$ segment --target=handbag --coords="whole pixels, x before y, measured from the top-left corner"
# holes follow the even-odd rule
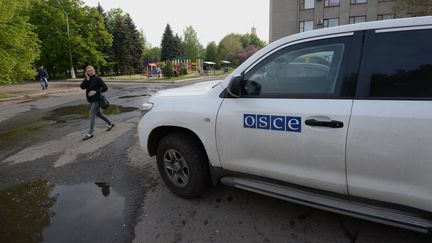
[[[101,94],[100,97],[100,107],[103,109],[107,109],[109,105],[109,102],[104,94]]]

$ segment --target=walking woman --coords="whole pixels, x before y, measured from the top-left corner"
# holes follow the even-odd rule
[[[82,81],[81,86],[80,84],[81,89],[86,89],[86,95],[87,101],[91,104],[90,115],[90,128],[88,132],[82,140],[87,140],[93,137],[94,128],[96,116],[103,120],[107,123],[107,127],[106,131],[110,131],[114,126],[114,125],[107,117],[102,114],[100,107],[100,97],[101,93],[106,92],[108,88],[104,81],[99,77],[95,74],[95,70],[93,66],[87,66],[85,72],[86,78]]]

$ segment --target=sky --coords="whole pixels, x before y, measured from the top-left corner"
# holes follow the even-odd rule
[[[146,0],[84,0],[85,4],[89,6],[96,6],[99,2],[105,11],[114,8],[121,8],[125,12],[129,13],[138,29],[143,30],[147,41],[154,47],[160,46],[163,33],[167,24],[170,24],[172,31],[182,37],[183,33],[187,26],[192,26],[197,33],[198,38],[201,44],[205,47],[209,42],[215,41],[217,45],[223,37],[231,33],[245,34],[250,33],[253,26],[256,28],[257,34],[260,39],[268,43],[269,35],[269,0],[184,0],[180,1],[174,0],[156,0],[152,1]]]

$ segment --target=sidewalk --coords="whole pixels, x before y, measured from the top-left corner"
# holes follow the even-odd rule
[[[42,90],[40,83],[37,81],[33,81],[35,82],[30,82],[22,84],[4,85],[0,85],[0,102],[22,99],[30,98],[52,94],[71,92],[78,92],[81,90],[79,86],[80,84],[79,82],[69,81],[57,81],[49,82],[48,90]],[[11,97],[2,97],[6,95]]]

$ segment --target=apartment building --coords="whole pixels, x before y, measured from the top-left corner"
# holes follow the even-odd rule
[[[391,19],[396,17],[393,8],[394,1],[390,0],[270,0],[270,32],[269,40],[272,42],[278,39],[295,33],[334,26],[387,19]]]

